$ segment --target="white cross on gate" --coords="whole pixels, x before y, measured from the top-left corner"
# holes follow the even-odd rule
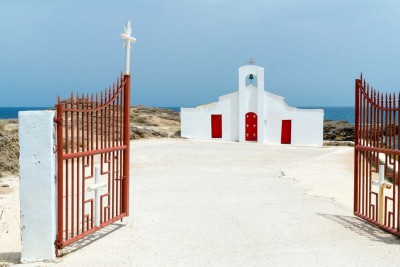
[[[95,226],[99,226],[100,224],[100,196],[99,189],[107,186],[107,184],[105,183],[101,183],[100,167],[95,167],[95,183],[87,188],[89,192],[94,191],[95,191],[94,204],[95,208],[94,209],[94,216]]]
[[[137,42],[135,38],[131,36],[132,30],[130,21],[129,20],[124,28],[124,33],[120,34],[121,38],[125,40],[124,45],[124,46],[126,49],[126,67],[125,74],[129,75],[130,71],[130,53],[131,43]]]
[[[391,189],[391,184],[387,183],[384,179],[385,173],[385,165],[379,165],[379,180],[373,180],[372,183],[373,185],[377,185],[379,188],[377,203],[378,207],[378,222],[382,224],[384,224],[384,216],[385,218],[384,209],[384,199],[385,195],[384,194],[384,188]]]

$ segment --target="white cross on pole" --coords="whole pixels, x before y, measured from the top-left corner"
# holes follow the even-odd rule
[[[99,226],[100,224],[100,196],[99,189],[103,187],[105,187],[108,185],[105,183],[101,183],[100,167],[95,167],[95,183],[92,185],[87,187],[89,192],[94,191],[95,191],[94,202],[95,207],[94,210],[94,216],[95,226]]]
[[[136,42],[136,38],[132,37],[131,36],[132,30],[130,21],[129,20],[124,28],[124,33],[120,34],[121,38],[125,40],[124,45],[124,46],[126,49],[126,67],[125,74],[128,75],[129,75],[130,71],[130,53],[131,45],[129,44]]]
[[[391,187],[391,185],[384,180],[385,170],[385,166],[383,165],[379,165],[379,180],[373,180],[372,183],[373,185],[377,185],[379,187],[378,200],[378,222],[382,224],[384,224],[384,188],[390,189]]]

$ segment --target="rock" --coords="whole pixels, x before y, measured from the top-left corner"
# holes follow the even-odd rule
[[[354,147],[354,142],[350,141],[324,141],[323,144],[325,146],[347,146]]]
[[[130,116],[131,126],[131,139],[150,138],[176,138],[180,137],[180,113],[167,109],[138,106],[134,106],[136,107],[132,107]]]
[[[131,139],[153,138],[164,138],[169,137],[168,133],[148,128],[141,128],[133,126],[131,126],[131,133],[130,135]]]
[[[180,138],[181,136],[181,131],[176,131],[173,136],[175,138]]]
[[[325,120],[324,123],[323,139],[325,140],[336,141],[354,141],[354,125],[351,124],[346,121],[341,121]]]

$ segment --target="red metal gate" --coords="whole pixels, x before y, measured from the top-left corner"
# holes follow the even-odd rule
[[[399,216],[400,212],[399,199],[399,163],[398,158],[400,154],[398,143],[398,132],[400,104],[400,94],[397,99],[395,94],[382,94],[375,90],[367,84],[361,74],[361,78],[355,80],[355,143],[354,166],[354,214],[379,227],[395,235],[400,236],[399,227]]]
[[[246,135],[245,140],[248,141],[257,141],[257,114],[253,112],[248,112],[246,115],[245,121],[246,125],[245,123],[246,131],[245,129]]]
[[[58,250],[128,215],[129,211],[129,168],[130,114],[130,76],[122,74],[114,85],[100,94],[81,96],[71,94],[70,98],[62,102],[58,99],[56,120],[57,124],[57,158],[58,200],[57,207],[58,211],[57,236],[55,243],[57,255]],[[101,186],[98,182],[105,182],[103,192],[96,195]],[[95,165],[98,169],[100,177],[95,177]],[[95,210],[97,205],[99,210]]]

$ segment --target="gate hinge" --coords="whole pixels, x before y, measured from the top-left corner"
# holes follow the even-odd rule
[[[60,249],[62,245],[62,242],[60,240],[56,239],[54,243],[55,247],[58,249]],[[57,235],[58,237],[58,234]]]
[[[61,123],[62,121],[62,119],[60,118],[54,118],[54,122],[57,123]]]

